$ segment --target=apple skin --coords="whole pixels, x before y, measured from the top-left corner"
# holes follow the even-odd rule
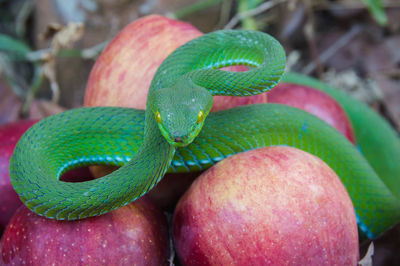
[[[32,212],[23,205],[18,209],[7,227],[1,240],[2,250],[0,260],[0,265],[26,264],[31,265],[141,265],[167,265],[169,254],[169,244],[167,222],[163,213],[147,198],[143,197],[135,202],[101,216],[75,221],[60,221],[44,218]]]
[[[139,19],[128,25],[117,34],[96,61],[94,66],[90,74],[85,93],[84,106],[113,106],[128,107],[140,109],[145,109],[148,90],[152,79],[158,67],[167,56],[178,47],[192,39],[203,34],[190,24],[158,15],[150,15]]]
[[[183,265],[357,265],[358,257],[358,235],[355,213],[350,197],[337,175],[320,159],[308,153],[294,148],[281,146],[261,148],[232,156],[215,165],[198,178],[194,182],[178,203],[173,217],[173,234],[176,251]]]
[[[280,83],[269,92],[268,93],[268,101],[271,103],[277,103],[287,105],[301,109],[310,113],[320,118],[335,128],[347,138],[351,143],[356,144],[354,132],[352,125],[347,115],[338,102],[329,95],[317,89],[301,85],[286,83]]]
[[[9,162],[15,147],[19,139],[27,129],[31,127],[38,120],[21,120],[19,121],[11,122],[4,124],[0,126],[0,196],[0,232],[2,231],[9,221],[13,214],[22,203],[13,188],[10,181],[9,170]]]

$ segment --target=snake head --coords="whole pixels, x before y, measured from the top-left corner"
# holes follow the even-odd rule
[[[159,89],[152,93],[150,97],[151,104],[151,108],[154,114],[154,117],[159,127],[162,134],[169,143],[177,147],[181,147],[189,145],[199,133],[212,106],[212,96],[210,92],[204,88],[193,85],[190,87],[174,86],[170,88]]]

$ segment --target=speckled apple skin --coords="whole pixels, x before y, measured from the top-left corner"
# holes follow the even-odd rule
[[[144,197],[135,202],[119,209],[101,216],[75,221],[60,221],[48,219],[39,216],[22,206],[18,209],[7,227],[1,240],[2,249],[0,260],[0,265],[114,265],[166,265],[169,254],[169,244],[167,224],[165,216],[156,206]]]
[[[288,147],[267,147],[232,156],[215,165],[197,179],[179,201],[174,214],[173,233],[177,253],[183,265],[356,265],[359,258],[357,225],[352,203],[338,176],[323,162],[318,158],[300,150]]]
[[[167,56],[178,47],[192,39],[203,34],[190,24],[158,15],[151,15],[139,19],[128,25],[118,33],[98,58],[90,74],[86,89],[84,106],[112,106],[129,107],[141,109],[145,109],[148,90],[152,79],[158,67]]]
[[[38,120],[21,120],[18,121],[7,123],[0,126],[0,233],[8,223],[13,214],[22,203],[13,188],[10,181],[9,170],[9,162],[12,154],[17,143],[19,139],[27,129],[31,127]]]
[[[346,136],[348,140],[354,144],[356,143],[353,127],[346,113],[339,103],[329,95],[319,90],[305,86],[287,83],[281,83],[267,93],[269,102],[283,104],[301,109],[313,114],[326,122],[335,128],[345,136]]]

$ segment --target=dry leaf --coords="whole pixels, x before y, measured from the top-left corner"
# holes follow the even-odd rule
[[[53,94],[52,100],[55,104],[59,101],[60,93],[60,89],[57,81],[56,72],[56,56],[61,49],[70,48],[74,43],[82,38],[84,31],[84,25],[81,23],[70,22],[64,28],[57,24],[50,24],[42,37],[47,38],[52,37],[52,39],[49,51],[42,56],[42,61],[43,73],[45,77],[49,80],[51,89]]]
[[[374,246],[373,242],[371,242],[368,248],[366,255],[359,261],[358,265],[363,266],[371,266],[373,265],[372,258],[373,254],[374,256]]]

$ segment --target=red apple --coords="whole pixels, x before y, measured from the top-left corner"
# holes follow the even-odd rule
[[[12,215],[21,204],[21,202],[18,196],[11,185],[9,173],[9,161],[16,145],[19,139],[27,129],[37,122],[36,120],[22,120],[20,121],[12,122],[4,124],[0,126],[0,196],[0,233],[7,224]]]
[[[347,137],[349,141],[355,144],[355,137],[352,125],[347,115],[344,110],[336,100],[329,95],[319,90],[313,88],[295,84],[285,83],[280,83],[268,93],[268,102],[275,103],[284,104],[304,110],[320,118],[335,128],[345,136]]]
[[[101,54],[97,60],[90,74],[86,89],[84,106],[114,106],[129,107],[141,109],[145,109],[148,90],[152,79],[158,67],[167,56],[178,47],[190,40],[203,34],[188,23],[183,22],[156,15],[151,15],[139,19],[128,25],[115,37]]]
[[[337,175],[320,159],[306,152],[288,147],[267,147],[232,156],[215,165],[198,178],[194,182],[178,203],[174,214],[173,229],[174,241],[178,256],[184,265],[356,265],[358,260],[358,237],[355,213],[350,197]]]
[[[18,209],[7,227],[1,240],[2,250],[0,260],[0,265],[83,265],[166,265],[169,257],[169,244],[167,222],[163,213],[151,202],[145,198],[141,198],[133,203],[101,216],[75,221],[60,221],[48,219],[37,215],[23,206]]]

